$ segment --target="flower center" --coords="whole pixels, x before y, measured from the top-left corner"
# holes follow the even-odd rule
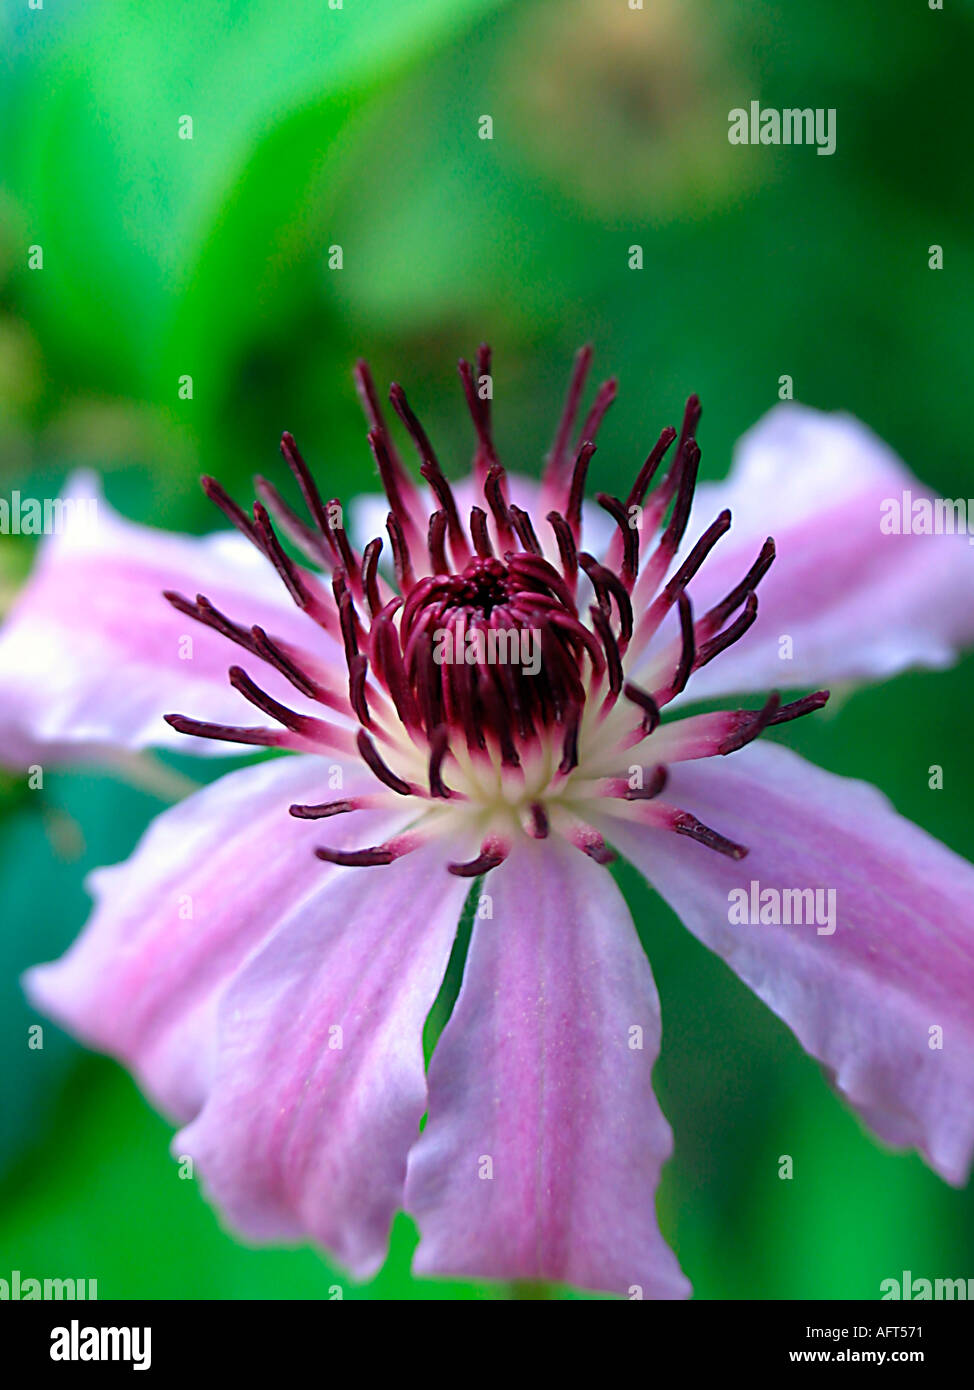
[[[575,600],[561,573],[539,554],[508,554],[504,560],[479,554],[454,575],[431,574],[416,584],[403,605],[399,634],[405,670],[428,739],[441,727],[462,738],[469,752],[487,752],[493,745],[505,767],[520,764],[518,746],[537,740],[545,730],[576,724],[586,696],[579,672],[591,636],[579,620]]]
[[[312,820],[412,797],[417,826],[382,846],[348,852],[318,847],[319,857],[341,864],[385,864],[414,848],[424,834],[477,829],[482,836],[480,855],[449,867],[453,873],[480,874],[501,861],[519,831],[541,839],[554,830],[599,861],[612,857],[592,820],[600,803],[738,858],[747,851],[661,798],[670,761],[732,752],[774,725],[821,708],[829,694],[820,691],[783,707],[775,694],[758,710],[726,710],[660,726],[660,712],[686,688],[691,675],[747,633],[757,614],[756,588],[775,557],[770,537],[740,582],[711,609],[695,616],[687,586],[732,522],[723,510],[679,562],[701,455],[694,438],[701,408],[695,395],[687,400],[681,429],[664,428],[623,500],[601,493],[595,498],[617,527],[600,562],[582,548],[582,498],[596,434],[615,393],[615,381],[602,385],[572,444],[591,349],[579,352],[540,489],[540,509],[534,519],[516,503],[492,439],[490,401],[477,387],[491,380],[489,348],[459,369],[476,435],[474,503],[466,525],[428,437],[397,385],[389,397],[417,450],[428,496],[416,486],[396,453],[365,364],[357,365],[356,380],[370,426],[368,438],[389,504],[390,576],[379,569],[383,540],[375,537],[359,556],[345,532],[337,499],[325,503],[290,434],[281,446],[311,516],[310,527],[264,478],[251,518],[210,478],[204,490],[275,567],[296,604],[344,650],[348,694],[336,687],[327,662],[256,627],[247,629],[204,599],[166,594],[174,606],[220,632],[283,676],[313,708],[324,707],[338,719],[292,709],[258,686],[238,665],[230,669],[231,684],[279,727],[239,728],[167,714],[171,726],[197,736],[361,759],[383,788],[376,793],[290,809],[293,815]],[[331,576],[331,596],[317,574],[290,558],[279,532]],[[677,445],[660,483],[649,487],[674,441]]]
[[[495,609],[503,607],[511,599],[515,597],[508,567],[495,558],[477,557],[469,562],[461,574],[452,576],[443,583],[443,600],[447,607],[462,610],[472,619],[488,619]]]

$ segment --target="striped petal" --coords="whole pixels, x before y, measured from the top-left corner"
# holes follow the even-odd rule
[[[689,1287],[657,1227],[654,1197],[661,1167],[671,1151],[671,1134],[652,1091],[651,1073],[659,1049],[660,1019],[654,980],[624,902],[608,873],[562,841],[519,842],[507,861],[485,880],[493,917],[477,920],[459,998],[430,1063],[429,1121],[410,1158],[406,1208],[416,1217],[422,1237],[414,1265],[419,1273],[555,1281],[637,1297],[686,1297]]]
[[[803,1046],[833,1073],[838,1087],[881,1138],[896,1147],[916,1148],[949,1183],[964,1183],[974,1147],[974,867],[896,813],[876,788],[820,770],[783,747],[762,741],[719,761],[679,763],[672,768],[666,798],[749,850],[739,861],[670,832],[605,814],[599,823],[606,837],[642,871],[693,932],[724,959],[793,1030]]]

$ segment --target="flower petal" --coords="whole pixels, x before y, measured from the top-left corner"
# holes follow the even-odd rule
[[[84,932],[60,960],[29,970],[23,983],[32,1002],[87,1044],[122,1060],[161,1109],[185,1121],[200,1107],[207,1092],[214,1058],[217,1002],[234,973],[298,903],[326,896],[337,871],[314,857],[314,845],[322,839],[321,828],[288,815],[289,803],[315,801],[376,787],[372,779],[314,756],[287,756],[231,773],[157,817],[127,862],[97,870],[88,881],[96,906]],[[329,821],[329,842],[350,845],[369,842],[401,824],[407,812],[400,798],[391,813],[357,812]],[[341,792],[333,790],[341,774]]]
[[[716,830],[749,847],[748,857],[738,863],[691,841],[605,814],[598,823],[608,839],[640,869],[696,935],[723,958],[794,1031],[802,1045],[833,1072],[839,1088],[883,1139],[898,1147],[915,1147],[948,1182],[963,1183],[974,1151],[974,867],[902,817],[874,787],[820,770],[785,748],[764,741],[716,762],[682,763],[672,768],[666,797]],[[735,890],[745,890],[750,905],[752,881],[762,890],[823,890],[810,925],[734,924]],[[829,890],[834,890],[834,932],[829,934]]]
[[[776,541],[777,557],[758,587],[759,617],[745,637],[692,677],[686,698],[705,698],[762,689],[828,684],[840,680],[880,679],[911,666],[942,667],[951,663],[959,648],[974,640],[974,552],[966,535],[895,535],[882,532],[883,502],[911,491],[914,498],[931,496],[877,437],[853,418],[790,404],[778,405],[741,440],[728,481],[699,487],[687,535],[687,550],[725,506],[731,508],[733,523],[689,586],[697,615],[734,588],[747,572],[768,535]],[[791,637],[791,656],[780,639]]]
[[[647,1297],[684,1297],[690,1289],[657,1227],[653,1200],[661,1166],[671,1151],[671,1134],[652,1091],[651,1072],[659,1049],[660,1017],[653,978],[622,897],[607,872],[559,839],[521,842],[486,882],[494,917],[476,921],[460,997],[430,1063],[429,1123],[410,1156],[406,1209],[416,1216],[422,1237],[414,1266],[419,1273],[555,1281],[630,1295],[634,1285]]]
[[[220,1063],[209,1100],[197,1118],[174,1139],[174,1152],[195,1157],[207,1191],[235,1229],[254,1240],[318,1240],[359,1278],[373,1274],[384,1258],[392,1214],[401,1203],[408,1148],[415,1138],[427,1102],[421,1032],[442,980],[469,884],[444,872],[444,845],[435,842],[384,867],[336,869],[325,892],[301,905],[235,981],[220,1007]]]
[[[227,669],[241,659],[269,694],[304,713],[323,712],[261,659],[245,655],[230,640],[173,609],[162,593],[173,589],[193,600],[199,591],[237,623],[262,626],[270,635],[299,647],[310,644],[316,662],[331,671],[339,691],[347,685],[345,666],[337,642],[295,607],[272,567],[241,534],[222,531],[199,539],[126,522],[99,495],[95,478],[79,474],[65,492],[66,499],[96,498],[96,520],[72,526],[44,540],[33,574],[14,605],[0,635],[0,754],[8,763],[26,765],[48,744],[50,756],[86,756],[105,747],[177,746],[184,752],[211,754],[240,752],[233,744],[184,737],[162,721],[166,712],[178,712],[215,723],[252,724],[253,710],[228,683]]]

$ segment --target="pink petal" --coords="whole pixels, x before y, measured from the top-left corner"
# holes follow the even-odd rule
[[[271,636],[310,650],[327,667],[339,689],[347,685],[344,660],[334,639],[295,607],[272,567],[242,535],[223,531],[203,538],[172,534],[125,521],[98,494],[97,481],[88,475],[75,478],[65,495],[97,498],[97,524],[75,527],[45,540],[32,576],[18,598],[0,634],[0,757],[12,765],[25,765],[47,748],[48,756],[90,756],[93,746],[174,746],[187,753],[240,753],[239,746],[181,736],[162,721],[164,713],[176,712],[217,723],[253,725],[267,722],[228,684],[227,669],[238,661],[272,696],[303,712],[323,713],[264,662],[170,606],[161,594],[170,588],[193,600],[200,591],[228,616],[247,627],[260,624]]]
[[[783,747],[764,742],[716,762],[682,763],[672,767],[666,797],[721,833],[749,847],[749,855],[738,863],[691,841],[607,814],[598,822],[607,839],[639,867],[695,935],[717,952],[794,1031],[804,1047],[834,1072],[837,1085],[880,1136],[896,1147],[915,1147],[948,1182],[963,1183],[974,1148],[974,867],[896,813],[876,788],[822,771]],[[764,889],[823,889],[816,925],[731,924],[732,890],[749,890],[752,880]],[[828,889],[835,889],[835,931],[828,934]],[[937,1027],[943,1029],[943,1049],[934,1047]]]
[[[974,639],[974,551],[966,535],[891,535],[880,530],[883,500],[930,495],[877,436],[848,415],[823,413],[791,403],[777,406],[741,440],[727,483],[700,486],[687,534],[687,550],[725,506],[732,510],[733,522],[689,586],[696,614],[701,614],[742,579],[769,535],[776,541],[777,558],[758,588],[759,609],[756,623],[739,642],[691,678],[689,699],[764,689],[826,684],[847,679],[879,679],[912,666],[943,667],[952,661],[959,648]],[[780,638],[792,638],[793,657],[783,657]]]
[[[690,1289],[657,1228],[654,1199],[661,1166],[671,1151],[671,1133],[652,1092],[651,1073],[659,1050],[660,1018],[653,978],[622,897],[606,871],[560,840],[518,843],[508,860],[485,880],[494,916],[476,922],[461,994],[431,1061],[429,1121],[410,1157],[406,1204],[422,1231],[414,1268],[420,1273],[556,1281],[628,1295],[638,1285],[644,1297],[684,1297]]]
[[[371,1276],[384,1258],[392,1214],[401,1203],[408,1148],[415,1138],[427,1102],[421,1032],[442,980],[469,883],[445,873],[446,847],[436,842],[383,867],[337,869],[324,893],[301,905],[236,980],[220,1007],[220,1061],[210,1097],[197,1119],[174,1139],[174,1152],[195,1157],[208,1193],[238,1232],[257,1240],[317,1240],[358,1277]]]
[[[317,859],[312,851],[321,841],[352,847],[381,838],[408,814],[400,798],[392,813],[356,812],[328,821],[328,829],[288,815],[289,803],[328,800],[377,784],[312,755],[273,759],[227,775],[158,817],[125,863],[95,871],[89,882],[96,906],[83,934],[60,960],[28,971],[24,985],[33,1003],[90,1046],[120,1058],[163,1110],[183,1120],[196,1113],[208,1089],[215,1046],[216,1008],[225,987],[244,962],[298,904],[326,900],[337,871]]]

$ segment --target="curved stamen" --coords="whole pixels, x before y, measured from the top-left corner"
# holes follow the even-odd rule
[[[476,554],[483,559],[493,557],[494,552],[488,529],[486,512],[481,508],[475,505],[471,508],[470,521],[470,528]]]
[[[364,729],[360,729],[356,738],[357,747],[365,763],[379,780],[391,790],[402,796],[414,795],[414,788],[406,781],[391,770],[381,757],[373,741]]]
[[[451,789],[444,782],[442,776],[442,766],[449,748],[449,730],[446,725],[440,725],[431,733],[428,777],[431,796],[448,800],[452,795]]]
[[[375,538],[366,546],[363,557],[363,587],[370,614],[374,618],[383,606],[378,587],[378,562],[382,547],[382,538]]]
[[[298,515],[270,481],[259,475],[254,478],[255,491],[282,532],[305,556],[327,570],[331,568],[332,554],[325,540]]]
[[[621,565],[621,578],[630,594],[638,572],[639,560],[639,544],[638,529],[631,524],[632,519],[620,500],[605,493],[601,492],[596,494],[596,502],[616,521],[623,548],[623,555]]]
[[[281,731],[258,727],[249,727],[232,726],[199,720],[177,714],[165,714],[162,719],[177,732],[193,736],[228,742],[267,747],[286,747],[286,739]]]
[[[627,681],[623,688],[623,695],[643,711],[644,716],[642,728],[644,733],[651,733],[660,724],[660,710],[658,705],[651,694],[643,690],[632,681]]]
[[[487,403],[479,397],[471,366],[466,360],[461,358],[458,364],[458,369],[468,407],[478,438],[478,449],[475,456],[474,467],[479,472],[496,464],[498,460],[491,434],[489,411],[483,409]],[[478,376],[489,375],[489,371],[485,372],[478,371]],[[489,363],[489,349],[484,349],[488,355]]]
[[[320,533],[334,550],[334,541],[332,537],[332,526],[316,484],[291,434],[286,431],[281,435],[280,450],[296,480],[309,512]]]
[[[529,514],[513,504],[508,507],[508,514],[517,536],[525,551],[540,556],[543,552],[536,535]]]
[[[592,345],[585,345],[576,353],[565,402],[553,444],[549,453],[544,475],[544,485],[549,488],[556,487],[562,482],[566,464],[566,457],[578,408],[593,354]]]
[[[595,444],[587,439],[579,448],[574,462],[565,513],[565,517],[575,536],[580,535],[582,514],[582,504],[589,463],[596,449]]]
[[[605,415],[617,396],[618,383],[616,378],[610,378],[599,387],[592,406],[579,432],[579,440],[595,441]]]
[[[615,573],[586,553],[581,553],[578,561],[592,583],[600,606],[608,617],[611,610],[609,594],[616,600],[620,627],[620,638],[624,643],[632,636],[633,626],[633,609],[626,587]]]
[[[222,486],[211,476],[203,475],[200,480],[202,488],[207,498],[215,504],[238,530],[260,548],[262,547],[253,522],[232,499]]]
[[[280,703],[260,688],[240,667],[235,665],[230,667],[228,672],[230,683],[250,703],[294,733],[311,740],[326,741],[332,733],[331,726],[311,716],[301,714]]]
[[[415,582],[410,552],[402,526],[394,512],[390,512],[387,518],[387,529],[393,554],[395,573],[401,592],[406,593]]]
[[[502,547],[513,547],[514,537],[509,507],[505,495],[505,470],[498,465],[489,469],[484,486],[484,495],[495,521],[499,537]]]
[[[669,828],[678,834],[690,837],[706,847],[732,859],[739,860],[747,856],[748,849],[702,823],[694,815],[684,811],[675,811]]]
[[[420,471],[434,492],[447,519],[454,560],[462,565],[469,557],[469,547],[462,526],[453,493],[425,431],[409,405],[403,390],[398,384],[394,384],[390,389],[390,400],[414,442],[422,460]]]
[[[733,612],[745,601],[748,594],[753,592],[774,561],[776,552],[774,539],[770,537],[765,541],[757,558],[741,581],[725,597],[705,614],[701,622],[715,630],[720,627]]]
[[[492,836],[484,840],[480,854],[470,861],[459,863],[449,863],[447,867],[449,872],[455,876],[468,878],[477,877],[496,867],[506,859],[510,849],[509,843]]]
[[[626,501],[626,510],[631,514],[633,509],[642,506],[647,491],[660,463],[677,435],[676,429],[668,425],[663,430],[637,475]]]
[[[710,662],[715,657],[739,640],[751,626],[757,617],[758,607],[758,599],[756,593],[752,592],[747,595],[743,611],[730,625],[715,637],[704,643],[700,648],[695,658],[694,669],[699,669]],[[702,627],[705,620],[701,620]]]

